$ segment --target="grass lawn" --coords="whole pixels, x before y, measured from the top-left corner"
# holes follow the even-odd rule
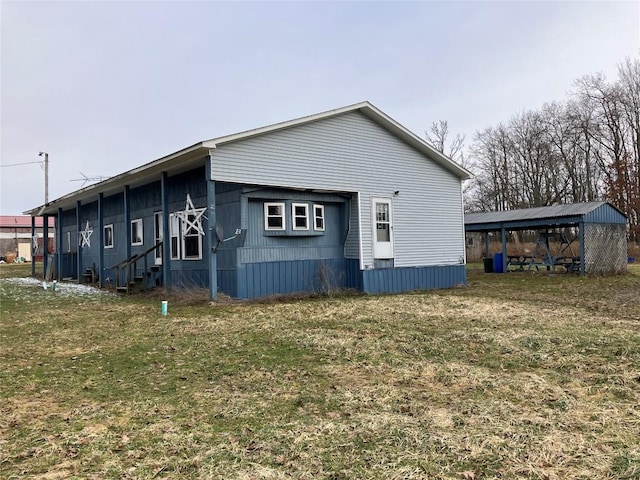
[[[631,266],[628,276],[584,278],[567,274],[552,276],[525,273],[489,274],[470,268],[468,287],[394,296],[350,296],[254,303],[186,303],[178,296],[169,297],[169,316],[161,316],[159,295],[121,297],[60,286],[55,293],[36,284],[6,280],[29,273],[30,266],[0,265],[0,478],[249,479],[640,479],[640,266]]]

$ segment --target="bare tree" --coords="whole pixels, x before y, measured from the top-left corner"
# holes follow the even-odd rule
[[[466,157],[464,151],[465,136],[458,133],[450,140],[450,134],[447,120],[441,120],[433,122],[429,130],[425,134],[426,139],[435,149],[444,154],[465,168],[467,168],[466,161]]]

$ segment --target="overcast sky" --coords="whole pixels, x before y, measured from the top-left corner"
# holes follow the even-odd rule
[[[92,177],[115,175],[198,142],[367,100],[421,137],[434,120],[447,120],[452,131],[465,134],[469,144],[476,131],[509,119],[514,113],[539,107],[546,102],[566,99],[576,78],[600,71],[613,80],[617,66],[626,56],[640,56],[640,2],[307,2],[126,2],[2,1],[0,5],[1,52],[0,92],[1,126],[0,165],[39,161],[38,151],[50,153],[49,192],[50,201],[81,187],[82,174]],[[19,214],[44,203],[44,173],[39,164],[0,167],[0,214]]]

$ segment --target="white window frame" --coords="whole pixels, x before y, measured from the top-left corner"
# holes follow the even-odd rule
[[[309,205],[306,203],[291,203],[292,230],[301,231],[309,231]],[[296,208],[304,208],[304,216],[296,213]],[[297,220],[304,218],[304,226],[297,226]]]
[[[169,242],[170,256],[171,260],[181,260],[181,248],[182,242],[180,241],[181,225],[180,216],[176,213],[171,213],[169,217]],[[176,240],[174,249],[174,238]]]
[[[114,248],[115,241],[113,224],[108,224],[103,226],[103,247],[106,249],[110,249]],[[107,242],[110,237],[111,243],[107,245]],[[110,235],[108,236],[106,231],[110,231]]]
[[[188,224],[186,220],[186,216],[190,214],[184,212],[181,219],[182,241],[182,260],[202,260],[202,246],[203,242],[202,239],[203,237],[194,227],[188,228]],[[197,245],[198,251],[197,255],[187,256],[187,252],[186,245],[187,238],[194,238],[197,237]],[[194,218],[191,222],[195,221],[195,214],[191,214]]]
[[[391,198],[375,197],[372,200],[372,226],[373,256],[374,259],[388,260],[394,258],[394,224],[393,203]],[[377,204],[383,204],[387,205],[386,212],[386,218],[382,219],[378,218]],[[388,240],[380,240],[378,237],[378,225],[387,226],[379,230],[385,230],[388,236]]]
[[[154,245],[158,245],[163,239],[163,214],[160,210],[160,212],[154,212]],[[160,245],[155,251],[154,256],[154,260],[156,265],[161,265],[163,257],[163,248],[165,248],[165,245]]]
[[[313,207],[313,221],[314,231],[325,231],[325,209],[324,205],[314,204]],[[321,227],[318,227],[318,220],[321,220]],[[321,212],[320,215],[317,214],[318,210]]]
[[[131,220],[131,229],[130,233],[131,237],[130,239],[131,243],[131,246],[137,246],[144,245],[144,237],[143,222],[142,218]],[[138,241],[134,238],[134,225],[136,226],[135,228],[138,229],[140,234],[139,237],[140,240]]]
[[[66,232],[67,247],[66,252],[69,253],[71,252],[71,232],[69,231]]]
[[[286,227],[285,203],[281,202],[264,202],[264,229],[267,231],[285,231]],[[282,223],[281,227],[271,227],[269,224],[269,218],[281,218]],[[269,215],[269,207],[279,207],[281,214],[279,215]]]

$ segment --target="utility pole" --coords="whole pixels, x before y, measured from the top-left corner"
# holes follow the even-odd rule
[[[39,152],[39,156],[45,155],[44,156],[44,161],[45,181],[45,205],[48,204],[48,196],[49,198],[48,191],[48,153],[44,152],[40,151],[42,152]]]

